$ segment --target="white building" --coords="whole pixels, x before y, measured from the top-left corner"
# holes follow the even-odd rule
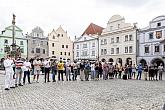
[[[152,64],[157,63],[159,65],[161,63],[165,64],[164,63],[165,59],[164,55],[165,53],[165,40],[164,42],[165,36],[165,16],[159,16],[153,19],[153,20],[149,22],[149,26],[145,28],[140,30],[138,34],[139,40],[139,52],[138,63],[142,63],[143,65],[147,63],[148,64]]]
[[[48,34],[48,44],[49,50],[48,48],[49,52],[49,57],[54,57],[54,56],[58,59],[62,58],[63,59],[70,59],[72,62],[73,58],[73,43],[70,38],[67,34],[67,31],[64,31],[62,27],[61,26],[56,30],[52,29],[54,30],[52,32]]]
[[[100,37],[99,36],[100,54],[100,60],[105,60],[111,62],[115,63],[114,64],[118,63],[119,64],[120,62],[121,65],[135,63],[136,65],[136,53],[137,49],[136,48],[137,30],[135,24],[134,26],[129,23],[125,23],[125,19],[119,15],[115,15],[111,17],[107,24],[107,26],[103,31]]]
[[[98,43],[98,38],[101,33],[103,29],[103,28],[99,26],[92,23],[91,23],[80,37],[75,39],[74,46],[74,60],[98,60],[98,55],[99,57],[98,50],[99,50]]]

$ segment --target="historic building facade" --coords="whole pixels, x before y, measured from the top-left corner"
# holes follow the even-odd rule
[[[41,28],[37,26],[37,28],[36,26],[28,36],[27,34],[28,44],[28,59],[37,57],[44,58],[48,57],[48,39],[45,35],[44,37],[44,32]]]
[[[98,38],[101,33],[103,29],[103,28],[99,26],[92,23],[91,23],[80,37],[75,39],[74,44],[74,60],[98,60],[99,56],[98,51],[99,51],[98,42]]]
[[[136,24],[132,25],[129,23],[125,23],[125,19],[119,15],[115,15],[111,17],[107,24],[107,26],[103,31],[100,37],[99,37],[100,55],[100,60],[105,60],[109,62],[113,62],[115,64],[117,63],[122,65],[134,63],[136,64],[137,46],[136,47],[137,35],[137,30],[135,25]]]
[[[57,59],[61,59],[60,58],[73,60],[73,43],[70,38],[67,34],[67,31],[64,31],[62,27],[61,26],[56,30],[52,29],[54,30],[52,32],[48,34],[48,41],[49,53],[49,57],[56,57]]]
[[[153,19],[153,20],[149,22],[149,26],[143,29],[139,30],[138,36],[139,40],[139,52],[138,63],[147,64],[152,64],[157,63],[159,65],[161,63],[163,63],[164,65],[165,59],[165,28],[165,16],[159,16]]]
[[[10,26],[5,28],[4,32],[3,30],[2,33],[0,35],[0,58],[4,58],[7,54],[7,50],[6,50],[7,48],[5,47],[10,47],[10,51],[13,49],[11,48],[12,42],[12,35],[13,37],[12,33],[13,31],[13,27],[12,25]],[[14,43],[15,41],[16,45],[18,45],[21,50],[21,57],[26,58],[27,58],[27,40],[26,36],[24,36],[22,32],[23,32],[23,30],[16,26],[15,25],[14,31],[15,29],[14,33],[15,39]]]

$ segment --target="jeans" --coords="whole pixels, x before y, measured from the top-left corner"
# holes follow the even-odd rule
[[[94,79],[95,77],[95,70],[92,70],[91,73],[91,79]]]
[[[58,70],[58,81],[60,81],[60,75],[63,82],[64,81],[63,78],[63,70]]]
[[[66,78],[67,82],[69,80],[71,80],[71,75],[70,74],[71,72],[68,68],[66,71]]]
[[[57,74],[57,70],[52,69],[52,80],[55,81],[55,75]]]
[[[27,75],[28,79],[28,83],[30,83],[30,71],[24,71],[23,83],[25,83],[26,77]]]
[[[50,68],[45,68],[45,84],[46,82],[46,78],[48,83],[50,81],[49,78]]]
[[[73,75],[72,80],[74,80],[72,81],[77,80],[77,69],[74,69],[73,71]]]
[[[16,75],[15,84],[21,84],[22,76],[22,69],[16,69]]]
[[[141,80],[141,77],[142,71],[138,71],[137,79]]]

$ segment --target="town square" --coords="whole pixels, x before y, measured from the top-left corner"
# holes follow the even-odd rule
[[[101,0],[71,0],[67,1],[63,0],[35,0],[2,0],[0,7],[0,12],[2,16],[0,18],[0,102],[0,110],[165,110],[165,9],[164,7],[165,1],[159,0],[145,0],[147,1],[140,0],[136,1],[124,0]]]

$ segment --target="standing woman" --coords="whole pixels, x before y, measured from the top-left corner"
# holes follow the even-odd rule
[[[98,80],[99,75],[98,77],[99,73],[99,66],[97,62],[95,65],[95,80]]]
[[[95,78],[95,65],[93,61],[91,64],[91,80],[94,80]]]
[[[55,82],[56,82],[55,77],[55,76],[57,73],[57,64],[55,58],[51,63],[51,67],[52,77],[52,81]]]
[[[135,80],[136,71],[136,67],[135,64],[133,64],[132,69],[132,76]]]
[[[109,65],[105,62],[104,61],[103,68],[103,79],[106,80],[107,80],[108,74],[108,69],[109,71],[108,66]]]
[[[119,73],[118,78],[121,79],[121,75],[123,70],[123,68],[120,64],[120,66],[118,66],[118,71]]]
[[[146,64],[145,63],[144,72],[144,77],[146,81],[147,79],[148,69],[148,65]]]
[[[99,62],[99,68],[98,79],[101,79],[102,77],[103,70],[102,65],[102,64],[103,63]]]
[[[156,81],[158,81],[157,76],[158,78],[158,68],[156,62],[154,65],[154,76],[157,78],[154,78],[154,81],[156,79]]]
[[[85,65],[84,64],[86,63],[82,62],[80,64],[80,79],[82,82],[85,78],[84,71]]]
[[[159,76],[159,80],[162,80],[162,74],[164,70],[164,69],[162,62],[158,68]]]

